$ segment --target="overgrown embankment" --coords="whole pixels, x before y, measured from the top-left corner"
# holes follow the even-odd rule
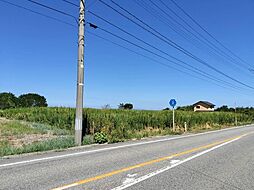
[[[71,135],[69,130],[64,129],[60,129],[55,127],[43,124],[26,122],[24,121],[18,121],[6,119],[0,117],[0,157],[8,155],[18,154],[25,153],[42,151],[56,149],[60,149],[70,147],[75,145],[73,136]]]

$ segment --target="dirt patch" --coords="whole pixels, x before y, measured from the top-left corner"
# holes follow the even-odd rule
[[[5,118],[0,117],[0,123],[6,123],[11,121]]]
[[[16,137],[18,136],[8,136],[1,139],[0,137],[0,141],[3,140],[3,141],[6,140],[8,141],[9,145],[16,147],[22,147],[23,145],[27,145],[32,143],[39,142],[56,138],[54,135],[48,134],[27,134],[27,135]]]

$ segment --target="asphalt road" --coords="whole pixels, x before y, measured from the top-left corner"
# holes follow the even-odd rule
[[[10,159],[0,159],[0,189],[3,190],[9,189],[13,190],[18,189],[83,189],[107,190],[136,189],[154,190],[183,189],[198,189],[202,190],[209,189],[254,189],[254,126],[244,126],[246,127],[233,128],[225,130],[192,135],[154,138],[140,141],[136,141],[107,145],[88,146],[88,147],[60,152],[53,152],[37,155],[30,155],[8,158]]]

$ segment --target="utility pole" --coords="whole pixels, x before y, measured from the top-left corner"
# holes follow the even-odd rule
[[[79,20],[79,25],[78,44],[78,66],[77,81],[77,85],[76,104],[76,108],[75,127],[75,143],[80,146],[81,146],[82,138],[82,131],[83,111],[83,101],[84,81],[84,51],[85,37],[84,32],[85,34],[85,0],[80,0]]]

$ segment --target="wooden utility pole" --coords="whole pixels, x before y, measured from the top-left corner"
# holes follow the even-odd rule
[[[76,104],[76,108],[75,127],[75,143],[81,147],[82,139],[83,111],[83,101],[84,81],[84,54],[85,34],[85,0],[80,0],[79,20],[79,27],[78,46],[78,66],[77,81],[77,85]]]

